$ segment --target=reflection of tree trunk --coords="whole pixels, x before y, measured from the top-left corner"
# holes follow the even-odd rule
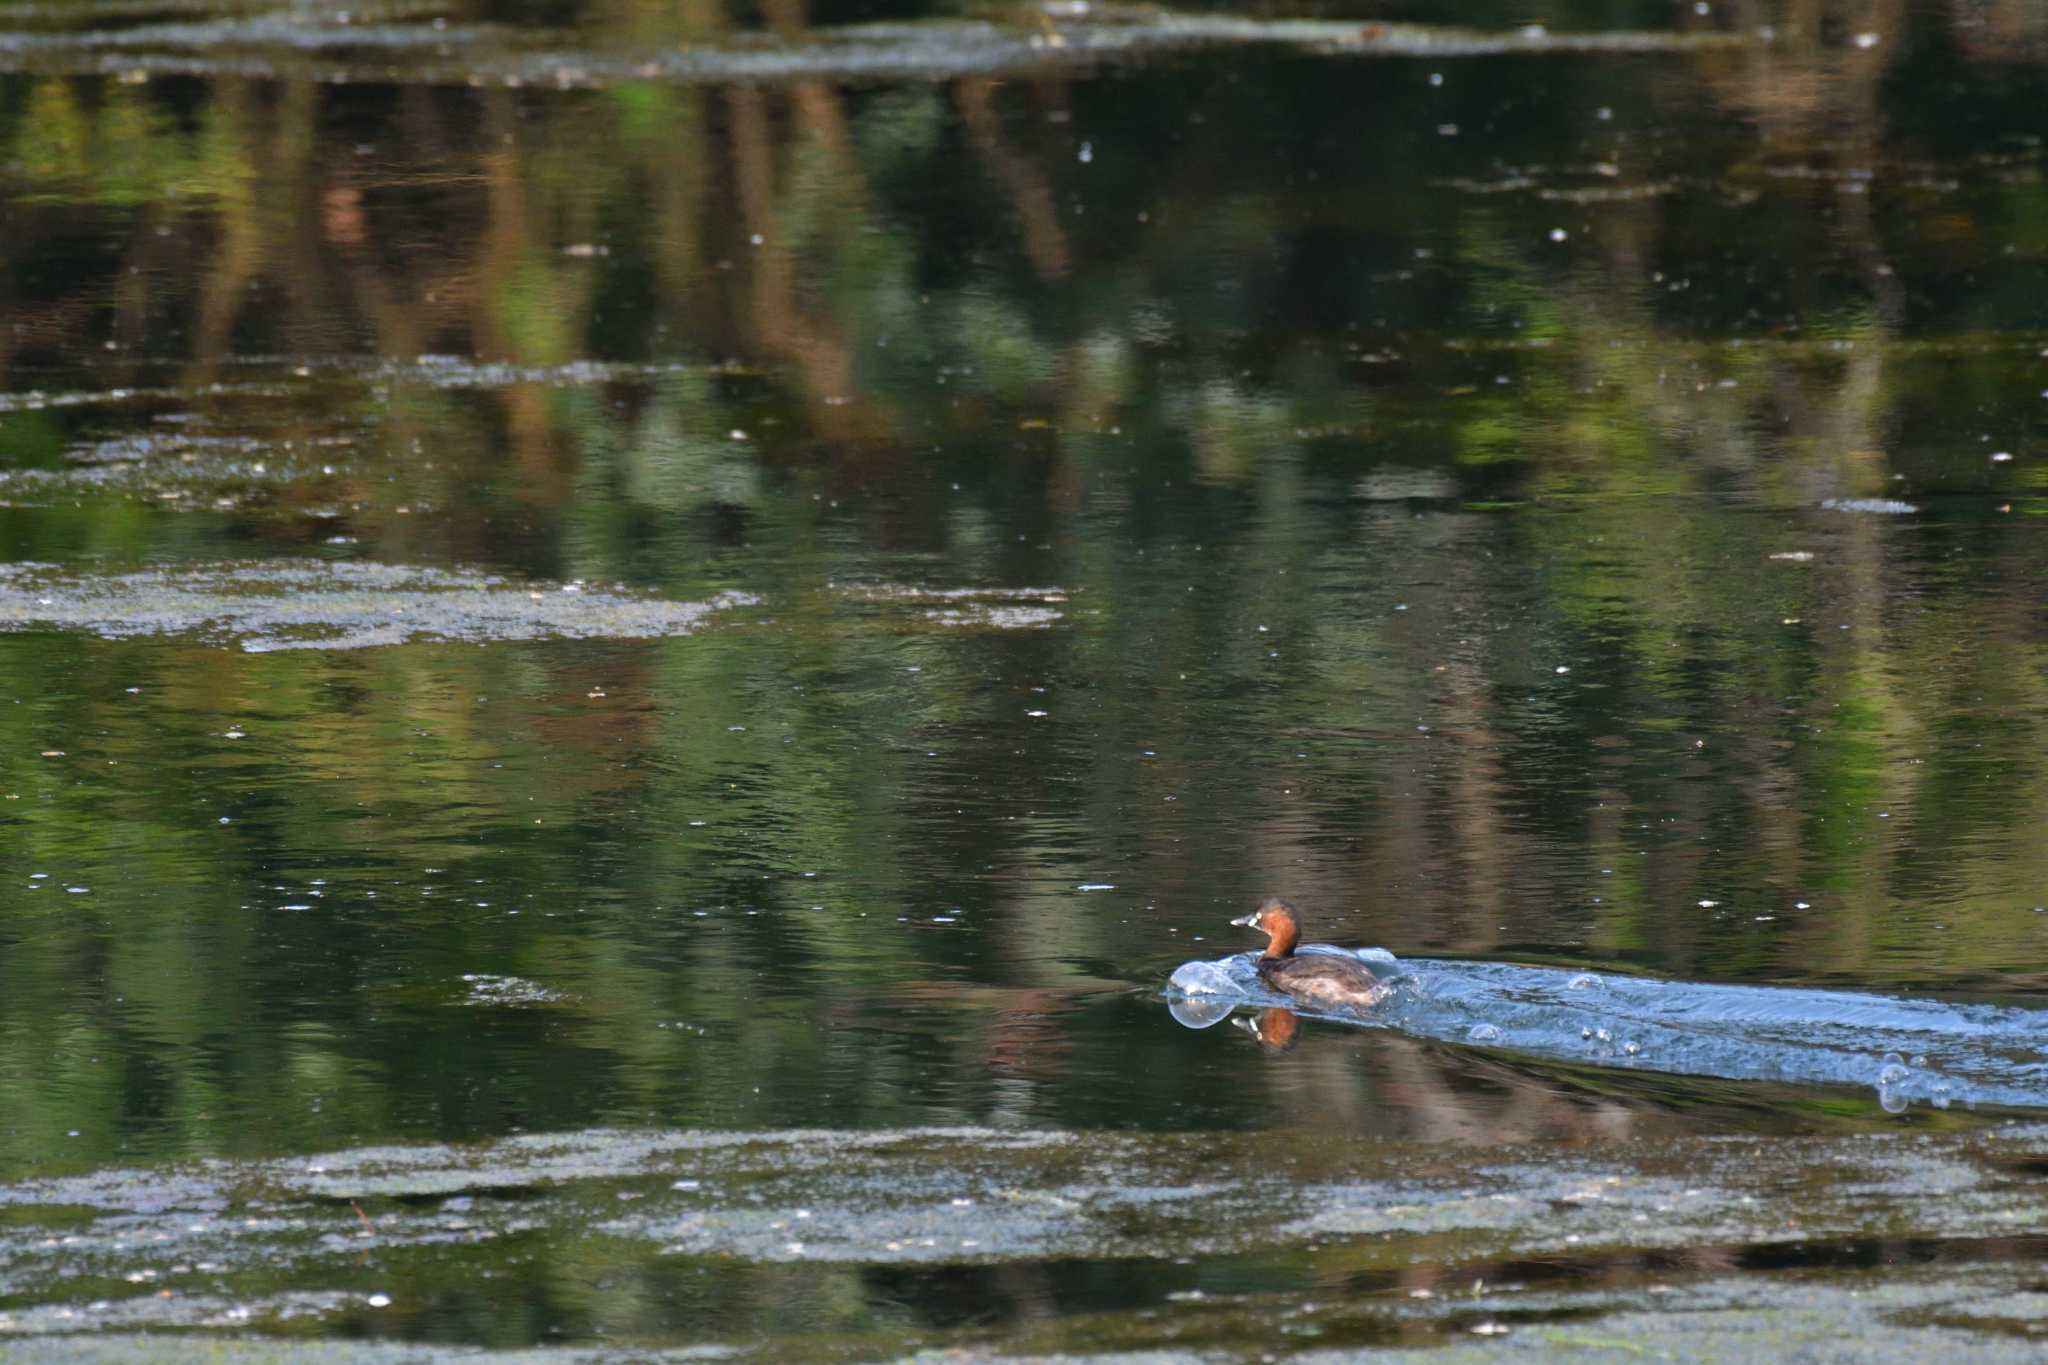
[[[1501,773],[1500,738],[1490,727],[1492,707],[1486,680],[1461,663],[1453,663],[1446,675],[1447,686],[1442,713],[1447,731],[1445,752],[1452,767],[1450,789],[1446,794],[1453,855],[1464,876],[1463,892],[1455,897],[1464,930],[1450,941],[1461,951],[1482,951],[1499,944],[1505,871],[1508,860],[1501,806],[1506,786]]]
[[[522,270],[546,271],[542,254],[546,244],[535,231],[527,189],[531,176],[519,157],[517,105],[510,95],[495,91],[486,98],[486,149],[480,161],[488,188],[488,212],[485,242],[479,255],[476,334],[480,356],[494,353],[510,360],[530,362],[546,358],[522,354],[516,336],[506,332],[504,315]],[[572,481],[561,457],[559,435],[546,394],[531,384],[505,387],[499,400],[506,417],[509,446],[536,501],[544,506],[559,506]],[[550,299],[550,307],[565,309],[566,299]]]
[[[1071,264],[1065,234],[1059,224],[1051,186],[1038,166],[1015,153],[1005,142],[992,99],[996,82],[970,79],[955,83],[954,98],[973,145],[1006,192],[1021,229],[1025,251],[1041,280],[1065,276]]]
[[[342,259],[354,302],[370,323],[378,353],[387,356],[419,356],[425,349],[415,310],[401,303],[364,247],[367,231],[360,188],[339,183],[326,188],[320,197],[328,244]]]
[[[526,182],[516,150],[517,111],[509,97],[501,92],[491,92],[484,97],[484,148],[478,162],[487,188],[485,243],[478,255],[478,286],[473,334],[479,359],[513,359],[511,340],[500,325],[495,308],[528,250]]]
[[[1527,1135],[1500,1130],[1486,1111],[1492,1104],[1492,1096],[1479,1097],[1479,1103],[1459,1093],[1422,1049],[1410,1041],[1389,1039],[1376,1050],[1384,1072],[1379,1085],[1381,1099],[1406,1117],[1404,1136],[1432,1143],[1453,1142],[1463,1145],[1487,1145],[1511,1143]]]
[[[455,163],[456,150],[451,141],[446,123],[429,88],[408,84],[399,91],[398,118],[403,128],[408,155],[416,161],[437,166],[446,166]]]
[[[379,223],[365,203],[368,186],[358,183],[345,163],[332,171],[318,198],[321,241],[310,243],[308,265],[314,252],[340,262],[348,300],[367,322],[375,355],[410,358],[435,349],[435,341],[445,327],[455,326],[472,336],[483,335],[488,315],[465,317],[464,310],[485,306],[489,299],[477,298],[469,260],[458,254],[448,262],[422,260],[423,252],[410,256],[396,273],[381,266],[379,246],[406,254],[408,224],[387,225],[380,238]]]
[[[20,217],[17,198],[10,195],[0,200],[0,241],[11,243],[16,252],[22,251],[22,236],[18,221]],[[11,371],[14,352],[21,338],[17,327],[0,327],[0,386],[4,386]],[[0,271],[0,317],[12,319],[17,317],[14,293],[15,271]],[[117,287],[117,299],[129,293],[130,279],[124,279]],[[154,217],[154,213],[144,215],[145,219]]]
[[[159,277],[162,262],[170,255],[173,238],[163,203],[154,201],[139,216],[138,229],[130,243],[131,249],[113,289],[113,337],[125,355],[135,356],[150,338],[151,281]]]
[[[800,82],[793,87],[790,94],[800,121],[807,131],[828,150],[845,189],[856,194],[865,189],[864,181],[852,157],[852,136],[837,91],[819,82]]]
[[[213,255],[213,266],[198,288],[196,313],[192,334],[192,359],[184,382],[196,388],[212,382],[230,343],[233,329],[261,263],[263,237],[254,195],[247,188],[256,171],[250,163],[252,97],[247,82],[225,77],[215,86],[214,109],[232,149],[229,164],[208,167],[223,183],[217,185],[214,213],[221,239]]]
[[[1411,927],[1407,943],[1439,943],[1448,902],[1432,879],[1413,881],[1415,872],[1436,866],[1437,851],[1431,846],[1429,826],[1428,769],[1434,764],[1441,738],[1412,731],[1402,739],[1408,751],[1382,769],[1357,840],[1357,857],[1351,880],[1358,885],[1387,887],[1401,895]],[[1420,716],[1434,712],[1428,697],[1430,675],[1418,671],[1403,678],[1402,702],[1389,704],[1385,714]],[[1407,614],[1387,627],[1390,647],[1397,657],[1427,658],[1427,645],[1413,637]],[[1463,554],[1446,554],[1446,563],[1461,564],[1467,559]],[[1448,665],[1437,665],[1436,676],[1448,672]]]
[[[888,423],[855,392],[855,362],[851,350],[829,325],[806,319],[799,303],[794,254],[778,223],[773,144],[765,98],[759,87],[730,86],[725,93],[731,114],[732,158],[742,218],[749,235],[747,260],[753,287],[752,310],[744,325],[763,349],[795,362],[807,399],[811,428],[826,439],[867,443],[884,438]]]
[[[1878,95],[1886,58],[1880,50],[1845,53],[1838,71],[1838,184],[1835,205],[1840,234],[1860,269],[1870,300],[1870,320],[1857,336],[1831,416],[1829,444],[1840,453],[1839,493],[1887,497],[1890,395],[1884,363],[1903,322],[1904,294],[1872,217],[1868,181],[1851,177],[1875,164],[1880,151],[1882,113]],[[1860,690],[1862,704],[1880,716],[1883,740],[1869,788],[1883,804],[1909,806],[1917,769],[1889,761],[1889,753],[1912,745],[1919,728],[1895,681],[1913,670],[1894,668],[1883,615],[1890,577],[1884,548],[1892,533],[1883,516],[1850,517],[1837,568],[1849,631],[1828,631],[1841,657],[1827,674],[1839,683],[1835,696]],[[1877,810],[1837,807],[1829,815],[1861,822],[1871,831],[1855,855],[1864,865],[1852,882],[1858,893],[1831,914],[1826,958],[1836,968],[1857,969],[1869,962],[1872,936],[1885,917],[1887,896],[1883,871],[1891,857]],[[1879,0],[1859,22],[1889,33],[1901,20],[1896,0]]]
[[[267,164],[262,168],[263,201],[271,207],[269,229],[274,241],[266,255],[272,257],[286,304],[285,330],[297,349],[308,351],[333,350],[331,310],[323,296],[323,274],[318,265],[320,217],[315,210],[313,160],[322,97],[319,85],[309,81],[294,81],[280,88]]]
[[[835,90],[821,81],[797,82],[791,89],[791,98],[801,122],[829,151],[835,168],[848,178],[850,185],[858,185],[860,178],[848,155],[852,144],[841,103]],[[784,38],[801,39],[808,30],[807,0],[760,0],[760,9],[772,28]]]
[[[763,345],[778,350],[797,350],[799,329],[793,266],[788,246],[775,227],[774,151],[764,94],[757,86],[735,85],[725,92],[731,114],[734,174],[741,213],[752,249],[747,256],[753,296],[751,329]],[[829,393],[842,396],[849,385],[843,382],[831,385]]]
[[[702,248],[697,225],[709,192],[701,170],[710,162],[709,140],[705,135],[704,119],[708,102],[702,90],[693,86],[676,90],[675,97],[689,113],[649,166],[655,217],[651,246],[658,285],[657,302],[670,305],[688,296],[701,265]]]

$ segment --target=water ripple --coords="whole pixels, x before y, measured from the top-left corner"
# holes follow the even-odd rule
[[[1922,1100],[1942,1109],[1956,1102],[2028,1107],[2048,1106],[2048,1010],[1946,1002],[1839,991],[1676,982],[1521,965],[1417,959],[1402,964],[1388,1003],[1368,1016],[1342,1016],[1346,1022],[1447,1042],[1476,1043],[1566,1061],[1735,1080],[1874,1087],[1888,1111]],[[1293,1006],[1260,983],[1249,953],[1215,961],[1190,961],[1173,972],[1167,993],[1174,1016],[1189,1027],[1208,1027],[1239,1007]]]

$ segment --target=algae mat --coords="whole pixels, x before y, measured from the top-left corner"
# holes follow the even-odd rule
[[[970,1128],[734,1133],[592,1131],[517,1137],[485,1145],[382,1147],[265,1161],[213,1161],[25,1179],[0,1190],[0,1351],[34,1357],[162,1358],[170,1331],[186,1354],[266,1356],[317,1333],[327,1358],[418,1359],[454,1320],[488,1342],[478,1323],[501,1314],[530,1340],[575,1330],[588,1344],[563,1359],[637,1358],[672,1348],[696,1357],[889,1359],[928,1350],[983,1356],[1163,1351],[1194,1356],[1465,1343],[1472,1350],[1704,1354],[1920,1350],[1967,1339],[1973,1352],[2031,1349],[2042,1292],[2048,1124],[2017,1123],[1966,1130],[1797,1139],[1707,1138],[1591,1149],[1539,1143],[1492,1159],[1428,1144],[1334,1142],[1305,1135],[1134,1134]]]

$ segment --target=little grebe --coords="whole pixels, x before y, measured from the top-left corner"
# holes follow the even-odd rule
[[[1313,1007],[1343,1010],[1362,1010],[1375,1005],[1383,994],[1373,973],[1354,957],[1328,954],[1296,955],[1294,951],[1300,937],[1299,920],[1292,904],[1280,898],[1268,898],[1252,913],[1232,921],[1233,925],[1258,929],[1269,936],[1269,942],[1257,965],[1258,975],[1268,986]]]

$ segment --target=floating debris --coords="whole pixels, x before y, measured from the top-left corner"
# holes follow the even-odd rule
[[[1826,510],[1879,515],[1900,515],[1916,513],[1919,509],[1916,505],[1899,500],[1866,498],[1850,499],[1828,498],[1821,503],[1821,507]]]
[[[1351,490],[1352,499],[1367,502],[1448,501],[1457,497],[1460,491],[1457,481],[1450,473],[1437,469],[1384,466],[1375,469],[1358,480]]]
[[[361,1260],[372,1237],[379,1259],[461,1243],[517,1237],[522,1248],[549,1249],[604,1235],[615,1254],[654,1264],[669,1256],[728,1258],[737,1266],[824,1260],[847,1266],[991,1265],[1087,1256],[1154,1259],[1296,1247],[1334,1237],[1372,1237],[1404,1250],[1461,1241],[1499,1258],[1553,1255],[1566,1236],[1633,1249],[1782,1242],[1785,1186],[1797,1182],[1801,1238],[2009,1236],[2048,1214],[2040,1183],[2013,1180],[2048,1152],[2048,1130],[2035,1123],[1981,1131],[1862,1134],[1840,1139],[1732,1143],[1716,1135],[1573,1152],[1566,1159],[1445,1162],[1441,1144],[1353,1143],[1320,1150],[1314,1179],[1273,1181],[1269,1133],[1160,1134],[976,1128],[722,1132],[588,1130],[525,1135],[479,1145],[377,1146],[281,1160],[226,1160],[37,1177],[0,1184],[0,1253],[14,1282],[76,1312],[67,1319],[28,1300],[0,1317],[0,1338],[141,1326],[245,1327],[221,1314],[224,1302],[245,1301],[263,1318],[325,1318],[363,1303]],[[285,1275],[304,1306],[295,1316],[270,1299]],[[90,1277],[102,1265],[119,1268],[125,1298]],[[1571,1209],[1569,1233],[1557,1226],[1559,1207]]]
[[[716,83],[815,80],[934,80],[1090,69],[1114,61],[1228,45],[1284,48],[1308,55],[1450,58],[1516,54],[1659,53],[1765,47],[1770,31],[1688,33],[1650,30],[1561,33],[1534,24],[1496,32],[1383,22],[1249,18],[1120,7],[1114,11],[1045,10],[1031,23],[1015,26],[982,21],[847,24],[796,36],[742,33],[721,44],[667,44],[625,49],[576,45],[571,34],[557,47],[536,49],[489,25],[364,20],[345,11],[244,15],[79,32],[11,32],[0,36],[0,71],[112,75],[132,82],[167,76],[254,76],[318,81],[591,89],[627,82]]]
[[[463,1004],[489,1006],[535,1006],[563,1003],[572,999],[568,995],[523,978],[482,974],[464,974],[461,979],[469,988]]]
[[[856,600],[915,602],[951,602],[987,600],[1064,603],[1069,595],[1066,589],[1051,587],[976,587],[941,589],[889,584],[853,585],[835,585],[843,595]]]
[[[655,638],[690,634],[716,611],[759,601],[746,593],[724,593],[704,602],[681,602],[566,584],[520,582],[485,573],[366,563],[273,561],[243,565],[204,565],[101,576],[82,575],[39,564],[0,565],[0,632],[52,628],[80,630],[111,639],[180,634],[253,652],[293,649],[350,649],[423,640],[478,642],[566,638]]]
[[[1010,607],[984,604],[966,608],[932,609],[925,612],[925,617],[942,625],[967,627],[980,626],[998,629],[1029,629],[1049,626],[1061,620],[1061,612],[1048,608]]]
[[[502,388],[517,385],[585,387],[656,378],[699,368],[679,363],[622,363],[581,360],[555,365],[517,365],[477,361],[457,356],[421,355],[410,362],[387,360],[367,362],[357,357],[302,358],[242,357],[236,365],[260,371],[276,369],[276,375],[189,385],[132,386],[56,391],[28,390],[0,393],[0,413],[124,405],[178,404],[229,397],[281,398],[305,391],[309,380],[355,380],[384,385],[456,390]]]
[[[1002,587],[937,589],[891,584],[864,585],[837,585],[836,590],[853,601],[927,605],[921,616],[926,620],[946,627],[1008,629],[1040,629],[1052,626],[1064,618],[1056,605],[1067,602],[1067,590],[1053,587]]]

